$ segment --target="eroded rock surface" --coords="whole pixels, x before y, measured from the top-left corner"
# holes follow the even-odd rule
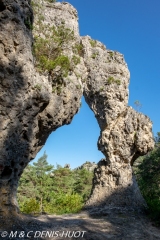
[[[65,84],[59,93],[53,91],[53,82],[50,76],[47,72],[41,73],[34,67],[35,60],[32,54],[32,49],[33,39],[30,27],[33,17],[30,1],[1,1],[0,24],[0,81],[1,85],[0,96],[0,129],[1,133],[0,138],[0,191],[1,195],[0,202],[0,210],[1,214],[5,214],[17,211],[16,191],[19,179],[23,170],[29,161],[33,159],[45,143],[47,138],[51,132],[64,124],[69,124],[79,108],[80,104],[80,99],[82,95],[81,81],[77,77],[74,71],[69,71],[69,78],[62,78]],[[60,18],[64,17],[67,25],[68,21],[70,24],[70,28],[76,28],[75,34],[73,39],[65,52],[67,56],[73,55],[72,46],[79,40],[76,10],[70,5],[57,3],[52,9],[50,5],[45,7],[46,11],[44,15],[46,22],[53,25],[57,23],[48,18],[48,16],[56,16]],[[69,22],[70,18],[73,21]],[[83,74],[83,69],[80,70]]]
[[[87,206],[98,206],[102,204],[117,206],[122,206],[143,207],[145,203],[141,195],[135,180],[132,175],[132,170],[131,166],[134,160],[139,156],[145,154],[152,149],[154,145],[152,133],[152,124],[149,118],[127,106],[128,100],[128,87],[130,74],[126,63],[122,54],[105,49],[104,45],[97,41],[93,43],[93,40],[89,37],[82,38],[82,42],[85,48],[84,61],[88,71],[88,77],[84,87],[84,95],[87,102],[93,111],[101,129],[101,133],[99,138],[98,145],[99,150],[106,156],[106,159],[101,160],[95,170],[95,174],[91,198],[87,201]]]
[[[33,159],[44,144],[50,133],[65,124],[69,124],[80,107],[80,100],[83,93],[88,104],[93,111],[100,127],[101,133],[98,144],[99,148],[107,158],[100,162],[96,170],[92,195],[87,204],[90,206],[107,202],[117,205],[117,197],[120,205],[136,203],[141,199],[134,193],[138,191],[132,177],[131,165],[135,158],[152,149],[153,145],[152,133],[151,129],[152,125],[148,117],[136,112],[132,108],[127,107],[128,99],[129,72],[123,57],[120,53],[108,50],[103,44],[88,37],[79,37],[77,12],[70,4],[58,2],[54,4],[43,1],[33,0],[34,15],[33,35],[32,34],[33,12],[29,0],[0,0],[0,124],[0,196],[0,213],[4,216],[18,211],[16,196],[18,181],[27,163]],[[38,62],[35,58],[33,44],[38,38],[43,41],[47,38],[52,55],[60,45],[59,56],[63,56],[68,65],[58,63],[59,58],[49,63],[40,58]],[[69,41],[50,40],[53,27],[57,30],[67,29],[67,37]]]

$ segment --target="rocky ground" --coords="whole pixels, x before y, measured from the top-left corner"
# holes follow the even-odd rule
[[[0,231],[1,239],[11,239],[15,240],[20,239],[27,240],[25,239],[47,240],[52,239],[50,240],[57,239],[59,240],[68,239],[100,240],[112,239],[117,240],[151,240],[160,239],[160,228],[155,226],[154,223],[149,220],[145,214],[135,212],[131,210],[119,209],[100,209],[89,212],[85,211],[78,214],[71,214],[58,216],[54,215],[43,215],[36,217],[30,217],[26,216],[21,218],[21,222],[13,224],[12,229],[7,230],[7,226],[5,230],[8,232]]]

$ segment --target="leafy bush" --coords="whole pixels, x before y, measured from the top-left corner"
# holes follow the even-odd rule
[[[28,214],[33,213],[33,214],[40,213],[40,205],[36,199],[32,198],[24,202],[21,206],[21,211],[24,213]]]
[[[115,84],[120,85],[121,84],[121,80],[119,79],[114,79],[114,77],[110,76],[109,76],[107,80],[109,85],[113,83],[117,83]]]
[[[95,41],[97,40],[92,40],[91,38],[90,43],[92,47],[96,47],[97,42]]]
[[[113,52],[109,52],[110,57],[113,58],[114,53]]]
[[[56,66],[60,66],[61,68],[62,74],[68,75],[68,73],[70,66],[70,62],[68,57],[62,54],[62,46],[66,39],[68,39],[69,41],[68,30],[66,33],[64,29],[63,28],[63,32],[61,26],[57,31],[53,26],[51,30],[53,31],[52,35],[49,38],[45,37],[47,38],[36,37],[35,40],[33,51],[33,53],[36,59],[36,65],[39,70],[41,70],[46,71],[44,70],[50,71],[54,70]],[[67,45],[67,40],[66,43]]]
[[[74,72],[75,66],[80,63],[80,57],[83,53],[83,48],[82,44],[78,43],[72,44],[75,40],[74,31],[70,29],[65,26],[65,19],[60,19],[61,24],[57,26],[51,26],[45,23],[45,17],[43,13],[43,4],[39,4],[39,0],[30,1],[35,15],[35,22],[33,31],[34,39],[33,49],[32,54],[33,52],[35,66],[38,72],[48,74],[49,79],[52,84],[52,92],[58,95],[60,95],[66,85],[66,82],[64,78],[68,78],[68,72]],[[72,48],[74,53],[73,57],[67,55],[67,51],[65,51],[69,49]],[[57,2],[54,0],[44,0],[50,2]]]
[[[40,84],[39,84],[37,84],[33,87],[39,90],[40,92],[42,87]]]
[[[74,65],[76,65],[80,63],[80,57],[78,57],[74,55],[72,58],[72,63],[73,61]]]
[[[25,21],[24,19],[24,23],[29,30],[33,30],[33,25],[30,21],[30,19],[26,19]]]
[[[49,77],[52,82],[52,92],[59,94],[61,93],[63,87],[65,86],[63,78],[67,78],[69,71],[74,71],[75,66],[80,63],[80,56],[82,49],[82,45],[76,43],[73,47],[75,55],[71,58],[63,54],[68,47],[71,42],[75,39],[74,35],[74,31],[70,29],[65,27],[65,23],[63,20],[60,25],[56,27],[52,26],[50,27],[43,22],[44,18],[42,14],[38,12],[38,19],[37,24],[35,28],[35,35],[34,39],[35,39],[33,47],[33,54],[35,58],[35,66],[39,72],[48,72]],[[58,65],[59,67],[58,71],[54,72],[54,71]]]
[[[97,55],[98,57],[98,52],[93,52],[95,53],[92,53],[91,57],[94,59],[96,59]]]
[[[160,146],[158,143],[157,145],[153,151],[152,151],[145,156],[140,158],[136,160],[136,164],[134,167],[134,172],[136,176],[137,181],[143,196],[146,201],[149,208],[149,212],[150,216],[160,224]]]
[[[84,52],[83,47],[83,45],[81,44],[75,44],[72,48],[74,53],[80,55],[78,56],[83,56],[83,50]]]
[[[115,82],[118,86],[119,85],[121,84],[121,80],[117,79],[116,78]]]
[[[48,202],[44,208],[45,211],[50,213],[61,214],[71,213],[75,213],[79,212],[82,208],[83,204],[83,200],[82,197],[78,194],[76,193],[72,193],[74,194],[59,194],[55,200],[48,204]]]
[[[111,75],[108,79],[108,84],[110,84],[114,82],[114,79]]]

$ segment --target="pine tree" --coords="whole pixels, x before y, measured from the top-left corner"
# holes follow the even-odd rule
[[[85,202],[88,198],[90,195],[92,183],[93,176],[93,172],[91,171],[89,171],[84,168],[80,169],[79,169],[75,171],[75,182],[73,188],[74,186],[74,192],[78,193],[79,194],[83,197],[83,201]]]
[[[38,159],[38,161],[33,163],[34,167],[37,177],[37,186],[39,194],[40,204],[40,211],[42,214],[43,210],[43,202],[47,196],[47,190],[50,185],[51,185],[50,180],[49,173],[53,170],[54,166],[48,164],[47,159],[47,155],[45,151],[43,155],[43,156]]]
[[[22,212],[30,213],[28,208],[28,211],[26,211],[26,208],[30,199],[33,199],[33,201],[36,201],[37,197],[39,193],[37,183],[36,177],[36,173],[34,168],[32,165],[28,165],[24,170],[24,171],[20,179],[19,184],[17,195],[18,200],[20,208]]]
[[[43,156],[38,159],[38,161],[33,163],[34,167],[35,165],[36,172],[38,176],[43,177],[44,174],[45,176],[45,173],[51,172],[51,171],[54,167],[53,165],[49,165],[47,161],[47,157],[48,157],[45,151],[43,155]]]

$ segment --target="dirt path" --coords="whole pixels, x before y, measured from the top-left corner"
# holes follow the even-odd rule
[[[0,239],[9,239],[16,240],[20,239],[25,240],[29,239],[44,240],[51,240],[55,239],[59,240],[70,239],[98,240],[104,240],[108,239],[115,240],[153,240],[160,239],[160,228],[153,226],[153,223],[143,214],[138,214],[133,211],[118,210],[110,209],[111,210],[98,209],[97,211],[91,212],[82,212],[79,214],[71,214],[59,216],[53,215],[43,215],[36,217],[27,217],[17,225],[17,224],[13,225],[12,230],[8,230],[6,237],[3,234]],[[1,235],[4,231],[0,231]]]

